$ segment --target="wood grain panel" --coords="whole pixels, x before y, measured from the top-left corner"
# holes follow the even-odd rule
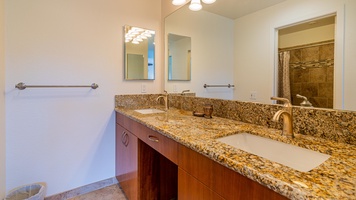
[[[227,168],[212,160],[182,145],[179,145],[179,157],[178,166],[210,188],[224,198],[230,200],[251,199],[272,200],[287,199],[287,198],[254,181],[232,170]]]
[[[116,114],[117,118],[117,121],[119,121],[124,124],[124,127],[139,138],[139,139],[143,141],[161,154],[176,164],[178,163],[178,143],[175,141],[149,128],[123,115],[119,113]],[[159,141],[152,141],[156,139]]]
[[[156,152],[151,148],[143,142],[139,140],[139,162],[139,175],[138,173],[139,179],[139,188],[140,198],[138,199],[145,200],[151,200],[158,199],[159,193],[159,157],[157,152]]]
[[[168,200],[177,198],[177,193],[178,188],[177,184],[178,180],[178,167],[172,162],[160,154],[148,145],[143,142],[139,140],[139,177],[140,199],[145,200],[153,200],[157,199]]]
[[[128,198],[131,200],[135,200],[139,197],[137,195],[138,183],[138,166],[137,159],[138,155],[137,153],[138,145],[138,141],[137,137],[125,129],[121,125],[116,124],[116,139],[115,165],[115,169],[116,177]]]
[[[192,176],[179,167],[178,170],[178,199],[181,200],[223,200],[223,198]]]

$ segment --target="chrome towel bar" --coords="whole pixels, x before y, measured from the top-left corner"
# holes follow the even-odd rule
[[[230,88],[235,86],[230,84],[224,85],[210,85],[204,84],[204,88],[211,87],[227,87]]]
[[[16,83],[15,88],[16,88],[20,90],[23,90],[27,88],[63,88],[67,87],[71,88],[78,87],[92,87],[90,88],[95,89],[99,87],[96,83],[92,83],[91,85],[26,85],[25,83],[21,82],[17,84]]]

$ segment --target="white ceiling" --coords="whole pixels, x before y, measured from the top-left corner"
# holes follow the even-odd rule
[[[232,19],[236,19],[240,17],[257,11],[274,5],[282,2],[287,0],[216,0],[216,2],[212,4],[209,5],[202,3],[203,6],[203,10],[223,16]]]

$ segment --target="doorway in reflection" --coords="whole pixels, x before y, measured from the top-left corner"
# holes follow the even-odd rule
[[[279,30],[278,50],[279,54],[278,83],[278,96],[288,98],[293,105],[302,105],[304,99],[296,96],[298,94],[307,98],[313,107],[329,108],[333,108],[334,98],[334,50],[335,16],[331,16],[324,18],[315,20],[293,26]]]

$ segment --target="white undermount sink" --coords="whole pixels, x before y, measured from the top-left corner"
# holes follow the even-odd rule
[[[254,154],[267,159],[281,164],[302,172],[307,172],[313,169],[321,164],[327,160],[331,156],[326,154],[321,153],[289,144],[262,137],[247,133],[239,133],[234,135],[223,137],[216,140],[252,154]]]
[[[151,109],[141,109],[133,110],[142,114],[152,114],[158,113],[162,113],[166,112],[158,109],[154,109],[150,108]]]

